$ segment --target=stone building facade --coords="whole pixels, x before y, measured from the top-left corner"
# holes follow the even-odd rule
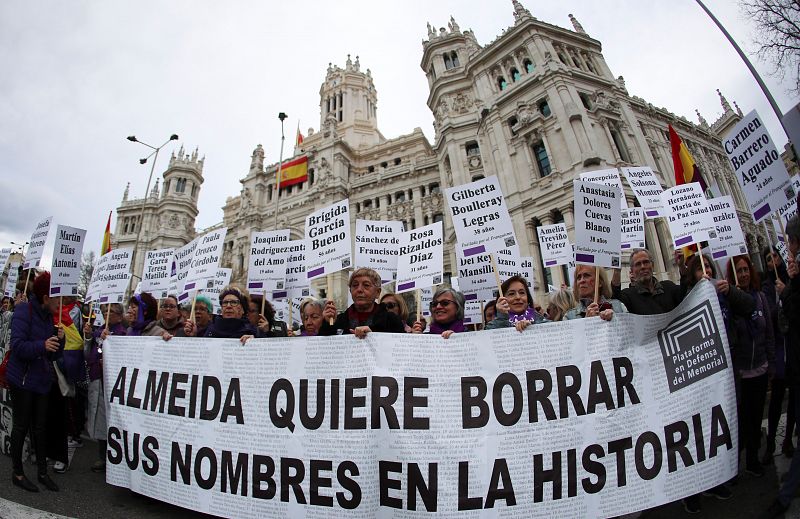
[[[427,38],[422,41],[421,67],[430,85],[427,103],[434,117],[435,140],[431,144],[418,127],[406,135],[386,139],[378,129],[377,93],[370,70],[348,56],[344,67],[329,65],[320,90],[320,130],[311,130],[296,155],[303,153],[309,157],[308,181],[275,191],[277,163],[266,165],[262,145],[255,148],[239,194],[226,200],[222,225],[228,228],[223,265],[233,268],[232,281],[245,285],[250,232],[276,228],[289,228],[293,240],[304,236],[304,218],[314,210],[349,197],[353,219],[383,219],[404,221],[407,230],[443,219],[445,226],[445,271],[456,276],[455,237],[443,196],[443,189],[497,174],[511,214],[522,255],[533,256],[541,287],[567,282],[566,269],[545,270],[541,264],[536,227],[564,221],[571,236],[574,232],[572,182],[581,172],[627,166],[650,166],[666,188],[675,184],[667,125],[671,124],[686,143],[707,180],[721,195],[733,195],[755,261],[763,240],[753,222],[721,146],[721,138],[743,115],[719,93],[724,115],[710,125],[698,112],[699,125],[628,93],[623,77],[612,74],[601,52],[601,43],[591,37],[571,14],[572,30],[538,20],[516,0],[512,0],[513,24],[492,42],[480,46],[471,30],[462,31],[453,17],[438,31],[429,24]],[[144,244],[148,249],[182,245],[193,237],[191,226],[197,213],[194,193],[176,192],[176,179],[183,175],[195,190],[202,182],[202,160],[177,154],[164,174],[165,189],[160,198],[156,190],[146,202]],[[657,276],[676,278],[670,236],[665,220],[646,221],[646,241],[655,254]],[[135,239],[135,230],[125,229],[125,220],[138,218],[141,201],[124,200],[118,212],[117,241],[121,247]],[[346,274],[335,275],[334,296],[342,303],[346,293]],[[626,194],[630,206],[637,203],[629,189]]]

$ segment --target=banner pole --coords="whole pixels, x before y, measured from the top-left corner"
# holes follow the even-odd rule
[[[262,294],[262,298],[261,305],[260,314],[263,315],[264,315],[265,310],[266,298],[266,292],[265,290]]]
[[[417,317],[416,321],[421,322],[422,315],[421,296],[421,291],[418,287],[415,291],[416,299]]]
[[[495,253],[490,253],[490,259],[493,271],[498,289],[499,297],[504,297],[501,280],[497,268],[495,258]]]
[[[197,293],[195,292],[193,296],[191,308],[190,313],[190,320],[195,321],[195,309]]]
[[[484,301],[481,301],[480,305],[481,313],[481,321],[484,328],[485,328],[486,324],[487,324],[485,320],[485,312],[484,314],[485,305]]]
[[[292,309],[292,300],[287,293],[288,309],[288,321],[287,326],[289,330],[292,330],[293,326]]]
[[[28,287],[28,286],[32,269],[32,267],[28,269],[28,270],[25,283],[24,292],[24,293],[27,299]]]
[[[105,322],[105,330],[107,333],[109,329],[109,325],[110,313],[111,304],[110,302],[107,306],[107,310]],[[89,317],[91,318],[91,309],[90,307]]]
[[[59,296],[59,306],[58,321],[58,325],[61,326],[62,322],[63,301],[63,297]]]
[[[600,268],[599,266],[595,266],[594,287],[594,300],[593,300],[595,304],[598,304],[599,298],[599,274]]]
[[[766,238],[771,248],[776,248],[771,241],[770,235],[768,231],[768,228],[766,224],[766,220],[762,220],[762,223],[764,230]],[[773,268],[776,278],[776,280],[779,279],[776,263],[773,260]],[[779,220],[781,220],[781,228],[782,234],[786,235],[785,234],[784,230],[780,216],[779,215]],[[734,267],[734,273],[735,271],[735,265]],[[786,241],[783,242],[786,243]]]
[[[333,283],[330,273],[326,277],[326,285],[327,283],[326,292],[327,299],[333,301],[333,295],[332,297],[333,289]],[[330,317],[329,320],[329,324],[332,325],[334,324],[334,318]]]

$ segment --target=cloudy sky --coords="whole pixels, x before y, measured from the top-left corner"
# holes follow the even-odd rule
[[[332,3],[313,0],[302,2],[181,0],[124,2],[5,0],[0,5],[0,248],[28,239],[37,220],[53,214],[57,223],[88,229],[87,249],[99,250],[108,212],[119,204],[127,181],[131,183],[131,197],[143,196],[150,167],[138,162],[149,150],[124,138],[132,134],[151,144],[160,144],[176,132],[181,142],[169,145],[156,166],[157,175],[163,172],[170,151],[181,144],[206,156],[198,228],[219,223],[226,197],[237,195],[253,149],[259,142],[265,146],[267,162],[278,162],[280,140],[279,110],[286,113],[287,152],[291,153],[296,126],[319,128],[319,89],[329,62],[343,66],[348,53],[360,57],[362,69],[371,68],[379,98],[378,123],[388,139],[420,127],[431,140],[433,116],[426,105],[427,81],[419,66],[427,22],[441,28],[452,14],[463,30],[472,28],[482,46],[513,24],[512,1],[407,0],[400,3],[357,0]],[[786,139],[754,80],[717,28],[692,0],[666,2],[566,0],[522,2],[538,19],[571,29],[568,14],[573,13],[591,36],[602,42],[604,55],[614,75],[624,75],[629,92],[694,121],[696,107],[711,124],[722,112],[716,88],[747,112],[754,108],[762,114],[781,149]],[[751,50],[753,29],[731,0],[706,2],[744,47]],[[799,101],[786,94],[787,85],[764,76],[784,113]],[[770,66],[756,62],[757,68],[765,75]]]

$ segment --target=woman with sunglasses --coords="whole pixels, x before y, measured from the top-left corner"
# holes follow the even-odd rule
[[[245,316],[245,312],[249,307],[248,297],[244,293],[234,286],[228,286],[222,290],[219,297],[221,308],[221,316],[216,317],[207,327],[204,337],[223,338],[233,338],[240,339],[242,345],[260,333],[256,330]],[[197,324],[190,320],[184,327],[184,331],[188,337],[197,336]]]
[[[516,275],[509,278],[501,284],[503,296],[496,299],[495,312],[495,318],[486,324],[486,330],[510,327],[514,327],[521,332],[526,329],[529,325],[547,322],[546,318],[535,311],[533,298],[528,287],[527,280],[521,276]]]
[[[627,312],[627,308],[621,301],[611,298],[612,292],[604,268],[600,268],[590,265],[584,265],[578,264],[575,270],[573,286],[573,294],[578,305],[565,313],[564,320],[598,316],[603,320],[610,321],[615,313]],[[595,286],[599,282],[598,301],[594,302]]]
[[[460,292],[448,287],[441,287],[434,293],[430,307],[432,321],[430,327],[429,334],[439,334],[445,339],[449,338],[453,333],[460,333],[468,331],[463,323],[464,315],[464,307],[465,301],[464,297]],[[418,321],[413,324],[412,333],[420,334],[424,332],[424,324]]]
[[[398,315],[403,323],[406,333],[412,333],[412,327],[408,325],[409,311],[407,306],[403,297],[399,295],[391,293],[387,293],[381,298],[380,303],[384,305],[388,311],[397,315]]]

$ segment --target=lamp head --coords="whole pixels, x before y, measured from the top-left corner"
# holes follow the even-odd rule
[[[141,158],[143,159],[139,159],[140,164],[145,164],[147,162],[147,158]]]
[[[127,137],[127,141],[128,140],[132,142],[138,142],[136,137],[137,136],[131,135]]]
[[[281,122],[282,122],[289,116],[283,112],[279,112],[278,117]]]
[[[174,140],[178,140],[179,138],[180,137],[176,134],[172,134],[170,137],[170,141]]]

